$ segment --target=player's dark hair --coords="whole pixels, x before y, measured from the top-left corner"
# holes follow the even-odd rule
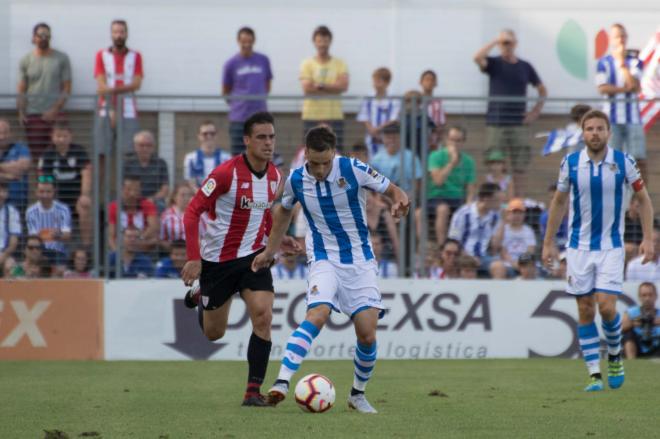
[[[423,72],[422,73],[420,77],[420,81],[423,80],[424,77],[428,75],[431,75],[435,81],[436,79],[437,81],[437,76],[435,72],[435,71],[428,69],[430,70],[426,70]]]
[[[252,28],[245,26],[239,29],[237,33],[237,39],[241,37],[239,36],[244,33],[245,34],[252,36],[253,39],[256,39],[256,36],[254,31]]]
[[[658,294],[656,285],[652,282],[647,281],[640,283],[640,285],[638,287],[638,295],[639,293],[643,287],[648,287],[652,289],[653,289],[654,293],[657,297]]]
[[[171,245],[171,249],[186,249],[186,242],[183,240],[180,239],[172,241]]]
[[[591,106],[584,104],[577,104],[571,108],[570,112],[570,116],[571,120],[577,123],[579,123],[583,117],[587,112],[591,110]]]
[[[33,35],[36,35],[39,29],[44,28],[51,32],[51,28],[50,27],[47,23],[43,22],[40,22],[33,26]]]
[[[479,187],[478,194],[478,199],[482,200],[486,198],[490,198],[496,195],[500,191],[500,187],[498,184],[490,182],[485,182]]]
[[[111,22],[111,27],[114,25],[119,25],[123,26],[126,31],[128,31],[128,26],[126,20],[120,19],[116,19]]]
[[[333,130],[328,126],[324,124],[312,128],[306,133],[305,140],[305,146],[310,149],[317,152],[321,152],[336,148],[337,141],[337,137]]]
[[[263,111],[264,112],[258,112],[249,117],[245,122],[243,128],[243,136],[250,136],[252,133],[252,129],[254,125],[261,124],[269,124],[274,125],[274,119],[271,113]]]
[[[329,37],[331,41],[333,37],[332,33],[328,27],[324,25],[319,25],[314,31],[312,37],[312,41],[314,41],[317,35],[318,36]]]
[[[460,125],[451,125],[446,129],[447,136],[451,130],[454,130],[459,132],[462,134],[463,140],[467,140],[467,129],[464,127]]]
[[[586,122],[591,119],[601,119],[605,121],[609,132],[611,127],[609,117],[602,110],[593,109],[585,113],[581,121],[580,126],[583,130]]]

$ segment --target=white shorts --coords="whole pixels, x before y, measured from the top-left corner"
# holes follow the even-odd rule
[[[385,308],[382,303],[380,292],[377,284],[378,268],[375,260],[349,265],[322,260],[312,262],[309,270],[306,302],[308,309],[323,304],[329,305],[333,310],[343,313],[353,318],[355,314],[369,308],[376,308],[382,310],[379,317],[383,317]]]
[[[577,296],[591,294],[595,292],[603,292],[613,294],[621,294],[624,274],[624,248],[619,248],[597,251],[580,250],[568,248],[566,253],[567,263],[567,293]]]

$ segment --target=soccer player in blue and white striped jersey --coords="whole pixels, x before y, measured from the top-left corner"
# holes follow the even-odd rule
[[[36,193],[38,201],[28,208],[25,215],[28,235],[37,235],[41,237],[44,242],[44,247],[48,249],[53,250],[61,256],[66,255],[67,251],[66,242],[70,240],[72,229],[72,222],[70,209],[67,205],[55,199],[54,177],[47,175],[37,177],[38,181]]]
[[[629,193],[631,189],[639,201],[643,235],[640,251],[645,263],[654,259],[654,246],[652,238],[653,212],[651,201],[634,159],[630,156],[607,145],[610,134],[610,123],[606,114],[598,110],[590,110],[583,118],[581,123],[586,149],[567,155],[562,162],[556,192],[551,203],[543,248],[543,262],[552,265],[552,250],[554,237],[567,207],[569,208],[569,241],[567,247],[567,293],[576,297],[579,317],[578,332],[580,347],[590,375],[586,391],[598,391],[603,389],[599,358],[600,340],[594,319],[597,305],[608,350],[608,383],[611,389],[619,388],[624,382],[624,371],[621,359],[621,318],[616,309],[616,299],[622,292],[624,265],[624,248],[623,244],[624,218]]]
[[[333,311],[340,311],[350,316],[354,324],[357,337],[354,362],[354,380],[348,405],[362,413],[377,413],[364,396],[367,383],[373,372],[377,355],[376,330],[378,320],[385,310],[377,284],[378,269],[371,244],[366,218],[365,188],[382,193],[392,199],[391,215],[397,219],[408,214],[409,198],[400,188],[359,160],[336,156],[336,136],[328,127],[318,125],[306,134],[306,164],[292,172],[286,182],[281,204],[274,209],[273,224],[266,249],[253,260],[253,271],[269,266],[290,223],[294,204],[299,201],[309,225],[306,241],[309,266],[307,301],[307,311],[305,319],[289,338],[277,381],[269,392],[269,401],[274,405],[282,401],[288,392],[289,382],[311,347],[313,341]]]
[[[646,176],[646,147],[645,136],[641,119],[638,95],[641,89],[640,83],[643,73],[643,62],[627,50],[627,33],[622,24],[613,24],[610,30],[610,41],[611,53],[601,58],[597,64],[596,83],[599,92],[608,99],[604,105],[604,111],[609,117],[611,125],[611,134],[610,145],[615,149],[622,150],[636,159],[642,172],[642,176]]]

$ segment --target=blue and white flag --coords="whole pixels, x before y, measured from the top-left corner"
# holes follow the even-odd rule
[[[536,136],[539,137],[548,137],[548,138],[542,150],[542,155],[545,156],[579,144],[582,139],[582,130],[578,128],[576,129],[557,129],[553,130],[548,133],[541,133]]]

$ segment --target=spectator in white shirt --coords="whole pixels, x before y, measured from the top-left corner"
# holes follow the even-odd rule
[[[532,228],[524,222],[525,218],[526,209],[524,201],[519,198],[513,198],[508,205],[504,217],[504,221],[501,221],[492,239],[492,246],[495,252],[499,255],[501,262],[511,269],[518,270],[518,261],[521,255],[526,253],[535,254],[537,244],[536,237]]]
[[[653,238],[655,249],[655,260],[654,260],[642,265],[643,256],[639,256],[629,262],[626,271],[626,280],[631,281],[637,281],[660,282],[660,228],[655,227],[653,231]]]

